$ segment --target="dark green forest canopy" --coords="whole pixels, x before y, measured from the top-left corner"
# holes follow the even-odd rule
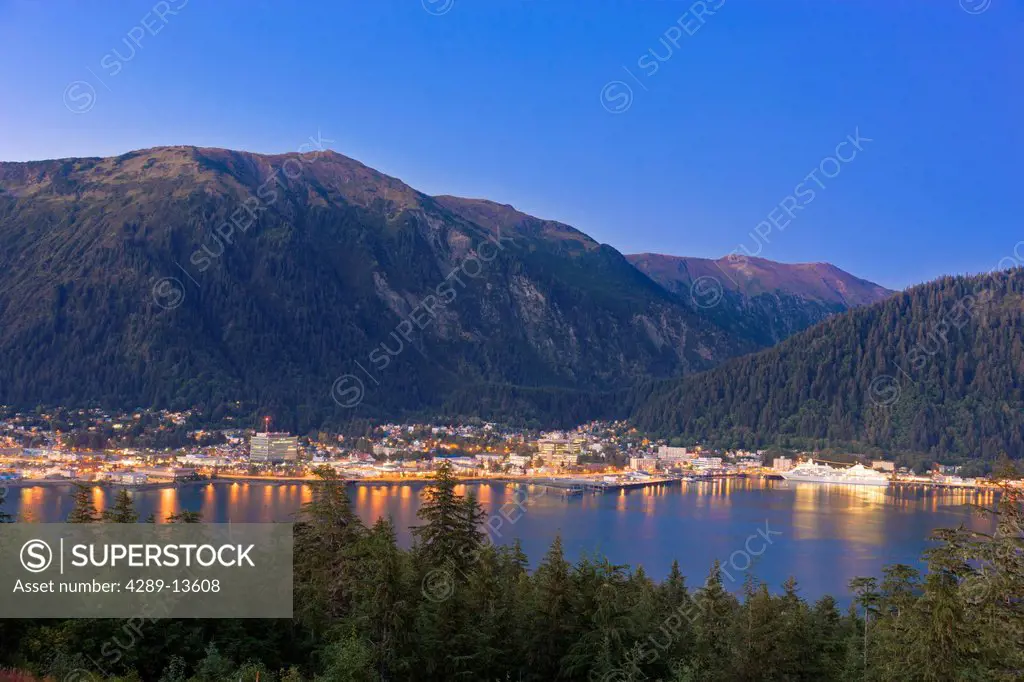
[[[644,385],[631,398],[636,425],[651,432],[751,446],[781,442],[850,443],[892,451],[927,453],[937,458],[995,460],[1003,451],[1016,459],[1024,457],[1024,341],[1024,269],[973,277],[947,277],[896,295],[886,301],[838,315],[761,353],[732,360],[713,370],[676,380]]]

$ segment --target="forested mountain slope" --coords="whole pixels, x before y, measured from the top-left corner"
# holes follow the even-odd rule
[[[832,317],[768,350],[727,362],[713,370],[676,380],[650,383],[635,393],[633,415],[639,426],[653,431],[752,446],[767,443],[808,443],[820,446],[831,443],[854,442],[891,450],[920,452],[949,457],[994,459],[1003,450],[1016,459],[1024,456],[1024,341],[1024,270],[1016,269],[981,276],[948,277],[899,293],[879,303]]]
[[[219,149],[165,146],[118,156],[0,164],[0,403],[177,407],[204,406],[211,412],[238,401],[274,412],[283,428],[299,429],[358,416],[389,417],[456,404],[491,403],[495,417],[537,417],[553,423],[592,411],[573,397],[564,413],[552,415],[546,391],[580,398],[629,385],[644,377],[666,377],[708,368],[723,359],[756,348],[687,307],[631,266],[620,253],[563,224],[533,218],[494,202],[428,196],[334,151],[269,156]],[[519,386],[530,399],[510,404],[486,397]],[[349,375],[359,378],[363,391],[337,390],[336,379]]]

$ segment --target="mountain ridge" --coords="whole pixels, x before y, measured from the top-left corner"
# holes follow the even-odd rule
[[[670,284],[674,281],[687,284],[702,276],[711,276],[720,279],[724,287],[748,295],[753,295],[781,290],[791,294],[797,294],[814,301],[842,304],[852,307],[874,303],[896,292],[854,275],[829,262],[787,263],[749,256],[729,256],[718,259],[713,259],[652,253],[626,254],[627,259],[654,279]]]
[[[283,416],[281,423],[297,429],[324,422],[442,408],[447,397],[515,385],[531,396],[549,388],[562,396],[617,389],[638,379],[706,369],[726,357],[757,348],[682,305],[609,246],[600,245],[573,228],[475,200],[430,196],[331,150],[268,156],[211,148],[182,146],[152,148],[114,157],[0,164],[0,402],[15,404],[100,403],[215,406],[244,399]],[[385,375],[368,380],[363,401],[349,410],[330,391],[336,378],[370,365],[373,351],[391,353]],[[410,334],[408,320],[430,297],[446,299]],[[537,416],[534,407],[517,403],[509,417]]]
[[[829,263],[786,264],[755,257],[730,256],[716,260],[645,253],[628,255],[627,259],[636,267],[677,297],[683,303],[704,311],[706,315],[734,334],[752,339],[762,348],[769,347],[794,334],[846,310],[883,300],[895,292],[850,274]]]

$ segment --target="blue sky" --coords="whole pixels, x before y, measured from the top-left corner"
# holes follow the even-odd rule
[[[788,262],[825,261],[896,289],[947,273],[986,271],[1010,262],[1024,233],[1020,162],[1024,151],[1024,4],[1022,0],[834,1],[670,0],[398,0],[287,3],[231,0],[126,0],[115,3],[0,0],[0,160],[110,155],[161,144],[191,144],[270,152],[295,151],[320,131],[331,147],[427,192],[490,198],[542,217],[562,220],[623,251],[720,257],[742,246],[766,258]],[[803,182],[817,192],[786,220],[778,207]],[[866,141],[849,162],[826,161],[857,130]]]

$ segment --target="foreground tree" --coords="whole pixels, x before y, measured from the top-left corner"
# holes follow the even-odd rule
[[[365,527],[352,509],[344,484],[333,469],[322,467],[315,472],[321,481],[315,484],[311,501],[303,505],[294,529],[295,616],[314,633],[321,634],[340,621],[345,614],[349,613],[362,549],[359,541],[365,536]]]
[[[720,564],[716,561],[711,570],[704,586],[697,591],[695,599],[696,611],[694,622],[694,670],[698,679],[712,681],[733,679],[733,666],[736,659],[735,654],[734,634],[735,618],[738,604],[736,598],[724,589]]]
[[[397,546],[394,527],[390,520],[381,518],[366,535],[364,543],[365,551],[361,552],[352,610],[352,620],[359,631],[365,633],[377,673],[382,680],[408,678],[407,654],[410,646],[409,636],[415,598],[414,579],[408,558]]]
[[[465,575],[474,562],[481,547],[484,535],[480,527],[485,516],[472,494],[462,496],[456,493],[457,480],[449,462],[442,461],[430,482],[423,492],[423,503],[416,514],[423,524],[413,527],[412,532],[417,544],[416,551],[424,567],[436,569],[443,567],[458,575]]]
[[[95,507],[93,500],[93,492],[90,487],[80,484],[76,484],[76,488],[73,497],[73,508],[67,518],[67,523],[93,523],[98,522],[101,518]]]
[[[120,489],[117,494],[114,503],[110,509],[104,511],[102,515],[103,520],[110,523],[137,523],[139,516],[135,510],[133,500],[125,489]]]
[[[961,527],[936,531],[933,537],[941,543],[926,553],[929,570],[922,597],[918,602],[921,630],[925,638],[920,656],[923,664],[936,675],[947,674],[952,670],[982,669],[993,679],[1020,679],[1024,672],[1024,489],[1007,481],[1018,476],[1015,468],[1005,459],[994,475],[1003,490],[995,508],[977,507],[978,512],[995,522],[995,531],[990,534]]]
[[[177,513],[169,515],[166,519],[168,523],[196,524],[202,522],[202,513],[190,510],[183,510]]]
[[[531,672],[531,679],[542,680],[556,679],[560,670],[560,660],[572,643],[575,620],[572,608],[574,586],[570,576],[570,564],[565,560],[561,536],[556,536],[547,554],[534,573],[532,594],[528,597],[531,616],[528,638],[527,659]]]

